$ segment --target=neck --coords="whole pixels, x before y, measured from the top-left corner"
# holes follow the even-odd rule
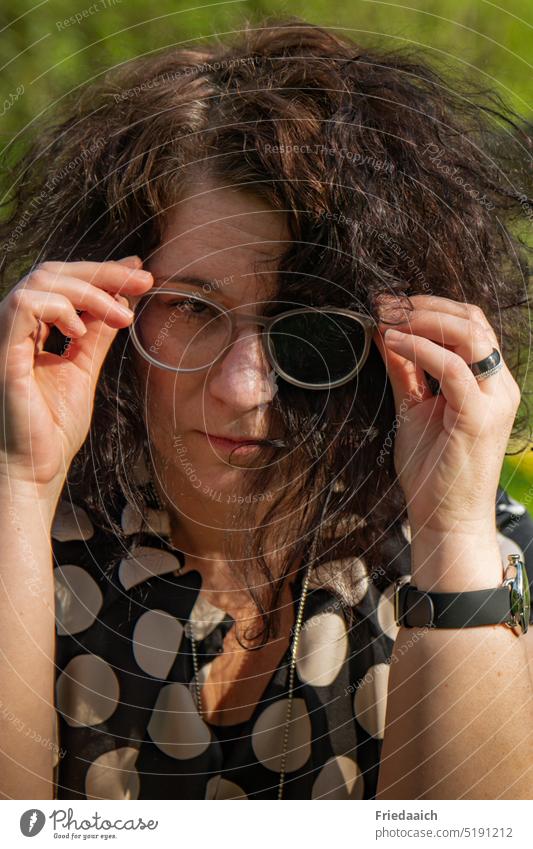
[[[235,618],[239,618],[239,611],[246,617],[257,611],[248,591],[243,565],[249,575],[253,575],[255,563],[232,560],[245,557],[245,544],[250,532],[247,528],[234,527],[239,515],[239,506],[225,496],[215,499],[191,487],[189,482],[176,478],[168,479],[163,471],[162,476],[153,474],[152,481],[158,497],[169,518],[169,535],[171,544],[185,555],[184,573],[194,569],[202,575],[202,591],[210,603],[227,611]],[[271,545],[266,545],[266,549],[273,552],[268,558],[268,564],[275,578],[281,574],[282,560],[286,552],[280,549],[276,555],[276,538]],[[268,509],[269,503],[258,503],[255,520],[256,525],[263,520],[263,515]],[[296,579],[299,563],[293,562],[286,582],[291,583]],[[264,583],[265,577],[260,575],[260,584]],[[294,527],[293,532],[297,534],[298,530]]]

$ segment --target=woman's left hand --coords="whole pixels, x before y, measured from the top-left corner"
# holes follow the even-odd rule
[[[390,310],[408,302],[391,295],[380,295],[378,302],[379,318],[394,322],[394,329],[402,331],[399,339],[386,332],[390,325],[381,321],[373,337],[383,357],[394,394],[396,411],[395,468],[405,495],[411,532],[437,536],[457,529],[466,535],[482,535],[495,527],[495,498],[505,452],[520,400],[520,389],[505,363],[498,372],[478,382],[467,364],[482,360],[496,348],[501,352],[494,332],[483,311],[477,306],[433,295],[410,295],[411,306],[401,308],[402,324]],[[426,383],[424,369],[440,382],[440,395],[433,396]]]

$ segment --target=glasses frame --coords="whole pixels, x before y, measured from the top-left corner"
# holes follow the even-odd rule
[[[237,313],[233,310],[228,310],[214,301],[183,289],[166,287],[154,289],[147,293],[139,296],[127,296],[130,308],[134,310],[143,299],[158,293],[173,295],[181,295],[213,307],[223,314],[229,323],[229,334],[227,343],[210,364],[192,368],[186,368],[167,365],[160,362],[150,355],[142,345],[138,337],[135,326],[137,315],[129,326],[129,334],[137,351],[149,362],[156,367],[179,373],[192,373],[205,370],[218,361],[235,339],[236,329],[244,324],[254,324],[262,328],[261,336],[266,336],[265,352],[269,362],[275,372],[288,382],[301,388],[319,391],[338,387],[352,380],[363,366],[368,356],[373,332],[377,325],[376,321],[366,314],[346,308],[332,306],[296,308],[273,316]],[[272,327],[279,321],[288,317],[311,312],[325,312],[348,316],[359,322],[363,328],[365,339],[363,352],[354,369],[346,376],[334,381],[329,381],[318,384],[309,384],[291,376],[278,363],[271,337]]]

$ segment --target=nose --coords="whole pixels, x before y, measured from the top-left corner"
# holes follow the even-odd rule
[[[259,330],[251,325],[247,325],[240,328],[234,339],[209,372],[209,391],[217,399],[243,413],[265,405],[271,402],[277,392],[276,375],[268,361]]]

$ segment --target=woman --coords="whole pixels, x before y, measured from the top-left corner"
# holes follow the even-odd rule
[[[63,798],[532,798],[531,776],[515,753],[531,723],[530,637],[508,626],[506,553],[531,558],[532,519],[498,487],[501,466],[519,407],[522,353],[528,337],[523,244],[517,234],[525,213],[520,199],[531,183],[523,153],[526,137],[504,104],[466,91],[410,57],[366,51],[322,28],[293,19],[245,29],[234,42],[196,50],[172,50],[129,63],[71,98],[66,116],[47,129],[14,165],[11,215],[3,225],[5,297],[0,307],[3,410],[1,478],[4,513],[2,688],[24,727],[5,721],[1,786],[4,797]],[[394,579],[408,576],[421,593],[461,593],[451,615],[441,608],[429,629],[423,600],[402,590],[399,628],[393,610]],[[485,595],[472,614],[472,592],[499,589],[499,613]],[[53,630],[50,537],[55,569],[56,635]]]

